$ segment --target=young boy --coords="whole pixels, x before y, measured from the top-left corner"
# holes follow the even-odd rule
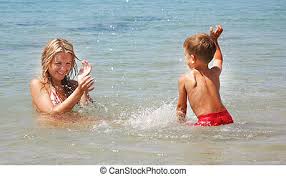
[[[179,93],[177,108],[177,120],[181,123],[186,122],[187,102],[187,96],[190,103],[190,105],[194,113],[198,118],[198,122],[193,125],[196,126],[218,126],[233,123],[233,119],[222,103],[221,98],[219,93],[220,83],[219,77],[222,70],[223,57],[217,40],[223,31],[222,27],[219,24],[215,32],[211,27],[209,35],[202,33],[191,36],[186,39],[183,46],[185,55],[186,63],[191,70],[191,71],[181,76],[180,76],[178,85]],[[208,65],[213,58],[214,58],[213,68],[208,68]],[[187,124],[191,124],[188,121]]]

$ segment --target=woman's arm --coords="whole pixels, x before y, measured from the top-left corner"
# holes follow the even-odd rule
[[[86,91],[85,91],[81,97],[80,101],[80,105],[82,106],[87,105],[90,101],[92,104],[93,101],[89,94],[88,95],[88,91]],[[93,87],[91,90],[88,90],[90,91],[94,89]]]
[[[87,75],[91,75],[90,74],[92,67],[87,60],[83,60],[82,63],[82,65],[79,71],[78,80],[78,82],[81,82],[82,78]],[[89,96],[89,92],[93,90],[94,88],[92,85],[88,90],[84,91],[84,92],[80,100],[80,104],[83,106],[89,104],[87,103],[92,102],[92,98]]]
[[[53,104],[50,98],[49,92],[47,90],[40,81],[41,80],[33,79],[30,84],[30,89],[33,103],[41,113],[54,114],[59,114],[71,111],[74,106],[79,102],[84,92],[85,91],[92,86],[93,82],[93,80],[90,76],[86,76],[74,91],[66,100],[59,104],[55,106]]]

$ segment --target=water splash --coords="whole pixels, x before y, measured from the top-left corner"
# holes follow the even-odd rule
[[[166,127],[167,126],[175,122],[175,113],[176,113],[174,104],[172,103],[163,103],[160,107],[156,108],[155,107],[147,108],[131,114],[130,118],[128,119],[127,120],[125,124],[131,127],[132,128],[139,130],[148,130]]]

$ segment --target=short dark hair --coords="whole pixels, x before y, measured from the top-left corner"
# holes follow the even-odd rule
[[[193,54],[197,56],[201,59],[207,64],[212,60],[216,50],[216,45],[215,43],[209,35],[204,33],[200,33],[191,36],[186,39],[183,46],[185,48],[189,55]]]

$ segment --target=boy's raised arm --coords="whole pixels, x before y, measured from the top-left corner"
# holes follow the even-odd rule
[[[213,29],[211,26],[210,31],[210,35],[214,41],[216,45],[216,51],[214,55],[214,60],[213,67],[215,67],[219,68],[220,72],[222,70],[223,58],[222,53],[220,47],[218,43],[218,39],[221,34],[223,31],[223,29],[221,25],[218,25],[216,31],[213,31]]]

